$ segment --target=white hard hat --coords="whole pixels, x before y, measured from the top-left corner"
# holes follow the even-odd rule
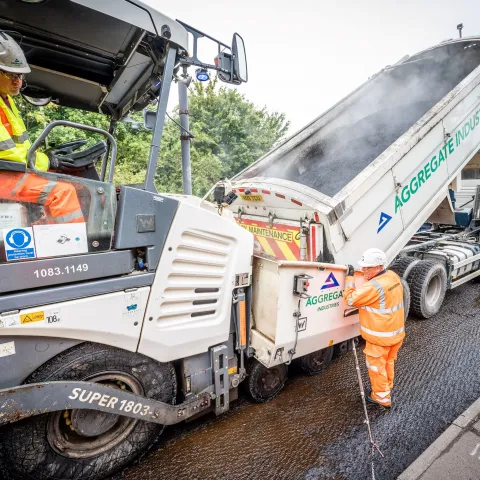
[[[15,73],[29,73],[31,70],[26,59],[24,52],[15,40],[11,36],[4,32],[0,31],[0,70]]]
[[[381,250],[377,248],[370,248],[363,253],[362,258],[358,263],[361,267],[371,267],[380,266],[387,267],[387,258],[385,253]]]

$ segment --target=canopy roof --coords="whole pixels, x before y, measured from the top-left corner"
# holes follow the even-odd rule
[[[187,47],[187,32],[181,25],[138,0],[47,0],[41,3],[29,3],[18,0],[3,0],[0,12],[0,29],[18,34],[12,34],[21,44],[33,73],[27,75],[27,87],[23,93],[35,97],[50,97],[60,105],[105,113],[119,119],[131,109],[142,109],[157,97],[163,68],[160,61],[164,53],[167,39],[181,51]]]

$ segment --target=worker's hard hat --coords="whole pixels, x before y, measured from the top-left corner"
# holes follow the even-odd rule
[[[24,52],[15,40],[11,36],[4,32],[0,31],[0,70],[19,74],[32,72],[26,59]]]
[[[370,248],[363,253],[362,258],[358,263],[361,267],[371,267],[380,266],[387,267],[387,258],[385,253],[381,250],[377,248]]]

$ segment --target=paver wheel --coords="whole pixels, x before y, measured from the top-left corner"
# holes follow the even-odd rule
[[[411,299],[410,306],[412,313],[419,318],[427,319],[436,314],[439,310],[443,302],[445,296],[447,285],[447,275],[445,267],[440,263],[430,260],[423,260],[414,266],[407,279],[410,290]]]
[[[283,364],[268,368],[253,358],[250,364],[249,369],[249,374],[247,384],[247,388],[250,395],[256,402],[263,403],[271,400],[276,397],[283,388],[287,379],[287,374],[288,370],[287,366]]]
[[[394,271],[401,278],[407,278],[412,269],[420,260],[414,257],[402,255],[396,259],[391,265],[389,269]]]
[[[0,436],[3,447],[0,470],[9,473],[10,478],[25,480],[96,480],[108,478],[122,470],[127,464],[144,454],[163,430],[164,426],[112,414],[103,415],[99,422],[99,412],[79,409],[55,412],[38,416],[3,427]],[[60,381],[87,380],[109,385],[114,389],[123,389],[168,403],[173,403],[176,395],[176,379],[174,367],[168,363],[159,363],[145,356],[98,344],[85,343],[64,352],[50,360],[28,378],[25,383],[33,383],[49,381]]]
[[[332,360],[335,347],[331,346],[311,353],[300,358],[300,365],[303,371],[311,375],[317,374],[323,372],[328,366]]]
[[[405,279],[402,278],[401,281],[403,288],[403,296],[404,312],[405,314],[404,317],[406,321],[409,313],[411,300],[410,289],[408,283]]]

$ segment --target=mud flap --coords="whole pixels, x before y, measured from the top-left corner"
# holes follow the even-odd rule
[[[211,397],[209,393],[205,392],[200,393],[191,400],[178,405],[172,405],[96,383],[78,381],[80,382],[50,382],[24,385],[0,391],[0,426],[33,416],[51,412],[72,409],[84,409],[101,411],[165,425],[170,425],[178,423],[209,408],[211,403]]]

